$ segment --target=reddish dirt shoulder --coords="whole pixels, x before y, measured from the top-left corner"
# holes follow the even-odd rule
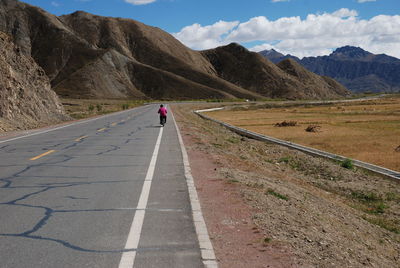
[[[295,257],[286,246],[275,244],[268,244],[264,235],[254,223],[252,217],[258,211],[242,201],[243,197],[237,184],[227,182],[220,173],[222,166],[219,160],[219,156],[210,152],[199,150],[197,137],[193,134],[192,130],[182,123],[183,119],[178,110],[175,114],[176,119],[179,123],[180,130],[187,150],[190,161],[190,165],[208,229],[220,267],[229,267],[233,268],[238,267],[298,267],[295,264]]]

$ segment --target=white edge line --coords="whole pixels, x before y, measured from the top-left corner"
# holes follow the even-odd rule
[[[30,134],[24,135],[9,139],[1,141],[0,140],[0,144],[16,140],[32,136],[38,135],[57,130],[62,129],[68,127],[79,125],[85,123],[91,122],[96,120],[105,118],[111,116],[116,115],[130,111],[145,106],[139,106],[141,107],[136,107],[129,110],[122,111],[94,118],[90,119],[85,119],[81,121],[72,123],[62,126],[42,131],[36,132]],[[50,127],[52,126],[47,126]]]
[[[176,122],[171,109],[170,109],[173,120],[176,128],[179,141],[182,153],[183,160],[184,164],[185,176],[188,188],[192,211],[193,219],[197,236],[198,237],[203,263],[206,268],[218,268],[218,263],[215,254],[207,229],[201,209],[201,206],[198,197],[197,190],[196,190],[188,158],[188,155],[184,145],[183,140]]]
[[[207,112],[216,111],[217,111],[225,109],[223,108],[225,107],[220,107],[218,108],[214,108],[199,110],[194,111],[197,113]]]
[[[147,205],[151,186],[152,182],[157,159],[162,137],[163,132],[163,128],[160,128],[160,130],[156,143],[149,166],[142,189],[137,207],[127,239],[126,244],[124,249],[133,251],[127,251],[122,254],[121,259],[119,264],[119,268],[132,268],[134,265],[136,254],[136,250],[139,244],[139,243]]]

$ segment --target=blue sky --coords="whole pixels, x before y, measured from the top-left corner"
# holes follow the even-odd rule
[[[400,0],[221,0],[45,0],[25,0],[24,2],[40,7],[56,15],[68,14],[78,10],[83,10],[97,15],[130,18],[140,21],[146,24],[158,27],[172,34],[186,45],[194,49],[205,49],[233,42],[238,42],[252,50],[268,49],[274,48],[284,53],[289,53],[299,56],[321,55],[328,54],[334,49],[343,45],[351,45],[360,46],[374,53],[384,53],[394,56],[400,57]]]

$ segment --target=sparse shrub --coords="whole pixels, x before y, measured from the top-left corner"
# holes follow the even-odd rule
[[[240,142],[240,139],[235,137],[229,137],[227,140],[228,142],[233,143],[235,144]]]
[[[90,104],[88,108],[88,109],[91,113],[93,111],[95,107],[91,104]]]
[[[374,192],[370,192],[366,193],[361,191],[352,191],[351,193],[352,197],[361,201],[368,202],[375,202],[380,201],[383,199],[375,193]]]
[[[341,167],[348,169],[353,169],[354,167],[353,161],[350,159],[346,159],[341,162]]]
[[[387,230],[388,230],[397,234],[400,234],[400,229],[396,223],[391,221],[391,220],[379,218],[375,218],[365,217],[366,216],[362,217],[369,222],[373,224],[377,225]]]
[[[297,124],[297,122],[295,121],[284,121],[280,123],[277,123],[273,126],[277,127],[281,127],[296,126]]]
[[[389,207],[388,206],[382,202],[380,202],[376,204],[371,208],[371,213],[378,214],[383,214],[385,209]]]
[[[387,204],[384,203],[383,197],[373,192],[353,191],[352,190],[351,194],[354,199],[356,199],[362,203],[364,205],[360,208],[365,212],[366,212],[370,214],[382,214],[384,213],[386,208],[388,208]]]
[[[265,193],[265,194],[269,194],[274,196],[278,198],[283,200],[288,201],[289,198],[286,196],[281,194],[274,191],[273,189],[269,188]]]
[[[319,132],[321,128],[321,126],[317,125],[310,125],[304,130],[307,132],[312,132],[316,133],[314,132]]]
[[[248,182],[247,184],[246,182],[246,186],[257,189],[262,189],[264,188],[264,184],[255,182],[255,183]]]
[[[214,147],[218,148],[222,148],[224,146],[222,144],[216,143],[211,143]]]
[[[268,237],[267,237],[263,239],[263,244],[266,245],[272,241],[272,238]]]
[[[279,163],[283,163],[288,164],[291,168],[296,170],[301,169],[303,169],[304,164],[303,164],[297,159],[290,156],[285,156],[287,157],[283,157],[278,160]]]
[[[279,163],[285,162],[283,163],[290,163],[288,162],[292,159],[291,158],[290,156],[285,156],[287,157],[283,157],[278,160]]]
[[[101,104],[97,104],[96,107],[98,112],[99,110],[99,113],[102,109],[103,108]]]
[[[122,109],[125,110],[129,109],[129,104],[125,103],[127,104],[122,104]]]

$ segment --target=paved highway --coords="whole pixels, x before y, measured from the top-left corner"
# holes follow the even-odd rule
[[[170,117],[164,129],[158,126],[157,105],[151,105],[78,123],[40,134],[7,140],[0,140],[0,267],[141,267],[203,267],[198,239],[195,232],[179,142],[176,129]]]

